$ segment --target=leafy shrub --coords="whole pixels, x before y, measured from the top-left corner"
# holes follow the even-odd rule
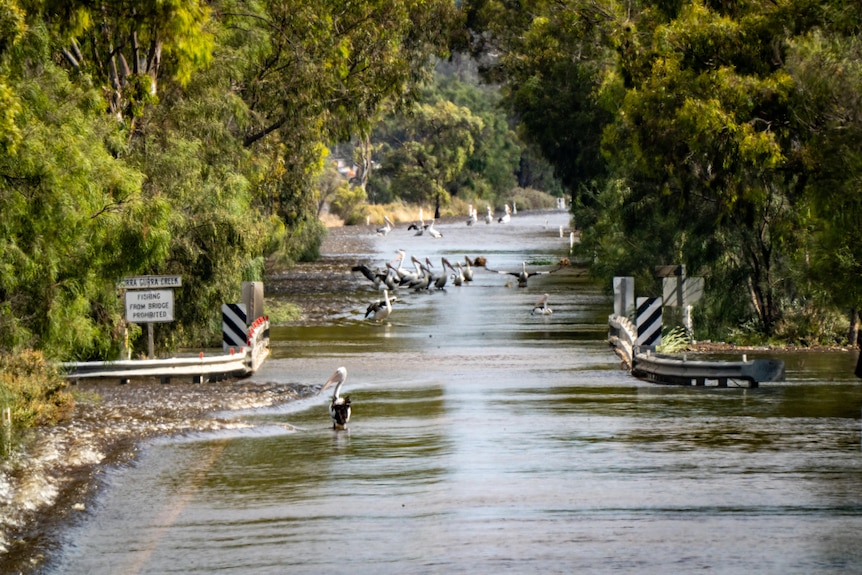
[[[73,395],[67,391],[68,384],[60,373],[58,369],[48,362],[40,351],[25,350],[17,353],[8,353],[0,354],[0,409],[11,408],[13,425],[22,429],[38,425],[55,424],[69,417],[74,406]]]

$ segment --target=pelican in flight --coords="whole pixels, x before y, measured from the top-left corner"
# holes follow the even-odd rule
[[[532,271],[528,272],[526,266],[526,262],[522,262],[522,270],[518,272],[511,271],[495,270],[485,267],[489,271],[501,274],[508,274],[516,277],[518,281],[518,287],[527,287],[528,279],[531,277],[538,275],[546,275],[557,271],[563,267],[562,261],[558,266],[559,267],[550,270]]]
[[[390,298],[388,289],[384,289],[384,298],[376,301],[368,305],[365,318],[373,317],[374,321],[381,322],[387,318],[392,313],[392,303],[398,300],[394,296]]]
[[[339,367],[336,371],[322,387],[321,392],[334,383],[335,386],[329,407],[329,411],[334,430],[342,430],[347,429],[347,424],[350,418],[351,412],[351,404],[349,396],[340,397],[340,391],[347,377],[347,371],[345,367]]]
[[[530,315],[549,315],[553,313],[553,311],[548,305],[548,300],[549,296],[546,292],[540,299],[535,302],[532,310]]]
[[[510,221],[511,217],[511,210],[508,204],[505,204],[505,213],[498,219],[498,223],[507,223]]]

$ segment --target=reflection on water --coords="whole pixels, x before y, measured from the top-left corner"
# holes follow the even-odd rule
[[[438,293],[405,294],[387,325],[377,325],[346,315],[324,325],[273,328],[274,352],[255,380],[323,383],[337,366],[346,365],[354,414],[348,432],[333,432],[323,396],[240,417],[257,424],[253,429],[163,441],[150,446],[138,467],[114,473],[110,488],[88,522],[72,534],[56,573],[497,573],[691,573],[836,573],[861,572],[862,472],[859,420],[862,392],[852,376],[853,354],[789,357],[788,382],[752,389],[704,389],[664,387],[635,380],[618,369],[616,358],[604,342],[610,304],[600,289],[570,270],[532,281],[527,289],[507,288],[503,276],[478,272],[475,284]],[[490,249],[492,225],[467,243],[462,230],[443,230],[449,244],[389,235],[385,241],[435,256],[463,249],[474,255],[487,248],[502,268],[529,257],[560,257],[560,242],[549,233],[520,242],[517,233],[554,227],[519,215]],[[531,303],[549,292],[553,316],[530,316]],[[850,367],[844,375],[832,367],[846,361]]]

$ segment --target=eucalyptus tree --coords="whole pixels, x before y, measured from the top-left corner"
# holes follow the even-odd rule
[[[482,30],[475,37],[493,48],[490,68],[506,86],[508,101],[522,120],[522,128],[538,141],[568,186],[583,190],[572,195],[580,225],[599,225],[629,247],[621,251],[596,235],[585,234],[584,247],[610,271],[647,274],[653,264],[688,263],[692,271],[714,274],[714,300],[747,301],[761,331],[773,334],[786,304],[798,295],[798,256],[810,247],[812,222],[803,206],[812,206],[811,127],[797,121],[802,87],[786,65],[794,44],[820,28],[826,35],[851,36],[859,32],[859,9],[854,2],[804,0],[728,2],[705,0],[653,1],[569,0],[521,5],[485,0],[468,5],[468,21]],[[835,223],[832,207],[816,221]],[[853,154],[844,154],[838,162],[853,166]],[[851,268],[856,264],[845,258],[840,263]]]
[[[450,197],[448,187],[456,181],[473,152],[485,124],[467,108],[457,106],[446,100],[439,100],[434,103],[416,105],[404,124],[399,124],[403,133],[395,145],[384,145],[380,170],[381,175],[391,178],[393,188],[399,190],[400,198],[419,204],[434,202],[439,212],[439,206],[448,204]]]
[[[414,99],[416,86],[432,71],[433,57],[447,54],[450,29],[457,23],[458,13],[452,1],[370,0],[348,3],[337,0],[273,0],[259,3],[224,3],[222,10],[227,25],[260,29],[264,41],[237,87],[250,112],[244,138],[245,145],[278,164],[279,181],[268,186],[268,201],[288,226],[301,226],[313,219],[316,209],[314,184],[326,153],[323,142],[346,141],[356,136],[365,151],[363,165],[368,165],[368,136],[382,106],[388,103],[398,104]]]
[[[114,155],[124,146],[115,129],[115,121],[105,114],[101,91],[87,83],[74,82],[52,57],[52,37],[40,18],[26,17],[22,32],[3,54],[3,82],[16,101],[11,133],[21,135],[0,149],[0,348],[6,350],[30,347],[45,349],[52,357],[107,357],[118,348],[115,330],[123,307],[117,296],[116,281],[125,272],[138,270],[166,255],[166,236],[160,230],[166,207],[147,209],[136,198],[144,175]],[[139,233],[151,227],[153,234]]]
[[[517,121],[519,136],[528,144],[537,147],[554,169],[555,174],[569,191],[574,204],[590,207],[594,204],[599,182],[608,173],[600,149],[602,129],[614,117],[601,100],[603,82],[617,61],[612,40],[623,17],[624,5],[613,1],[571,0],[560,2],[540,0],[527,5],[493,0],[478,0],[465,3],[467,23],[473,30],[471,49],[488,81],[500,84],[504,103]]]
[[[801,135],[799,143],[806,175],[806,195],[800,207],[808,216],[808,224],[812,233],[797,261],[808,289],[818,303],[833,304],[846,311],[850,317],[849,342],[857,343],[859,330],[859,311],[862,307],[862,223],[862,153],[858,146],[862,138],[862,43],[856,33],[827,35],[819,29],[793,42],[788,58],[787,69],[799,86],[794,118]],[[857,12],[856,25],[862,27],[862,13]],[[854,18],[837,20],[842,26]]]

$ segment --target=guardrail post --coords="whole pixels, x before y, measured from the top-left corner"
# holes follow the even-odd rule
[[[11,451],[12,429],[11,407],[6,407],[2,409],[2,429],[0,429],[0,451],[4,456],[9,454]]]

